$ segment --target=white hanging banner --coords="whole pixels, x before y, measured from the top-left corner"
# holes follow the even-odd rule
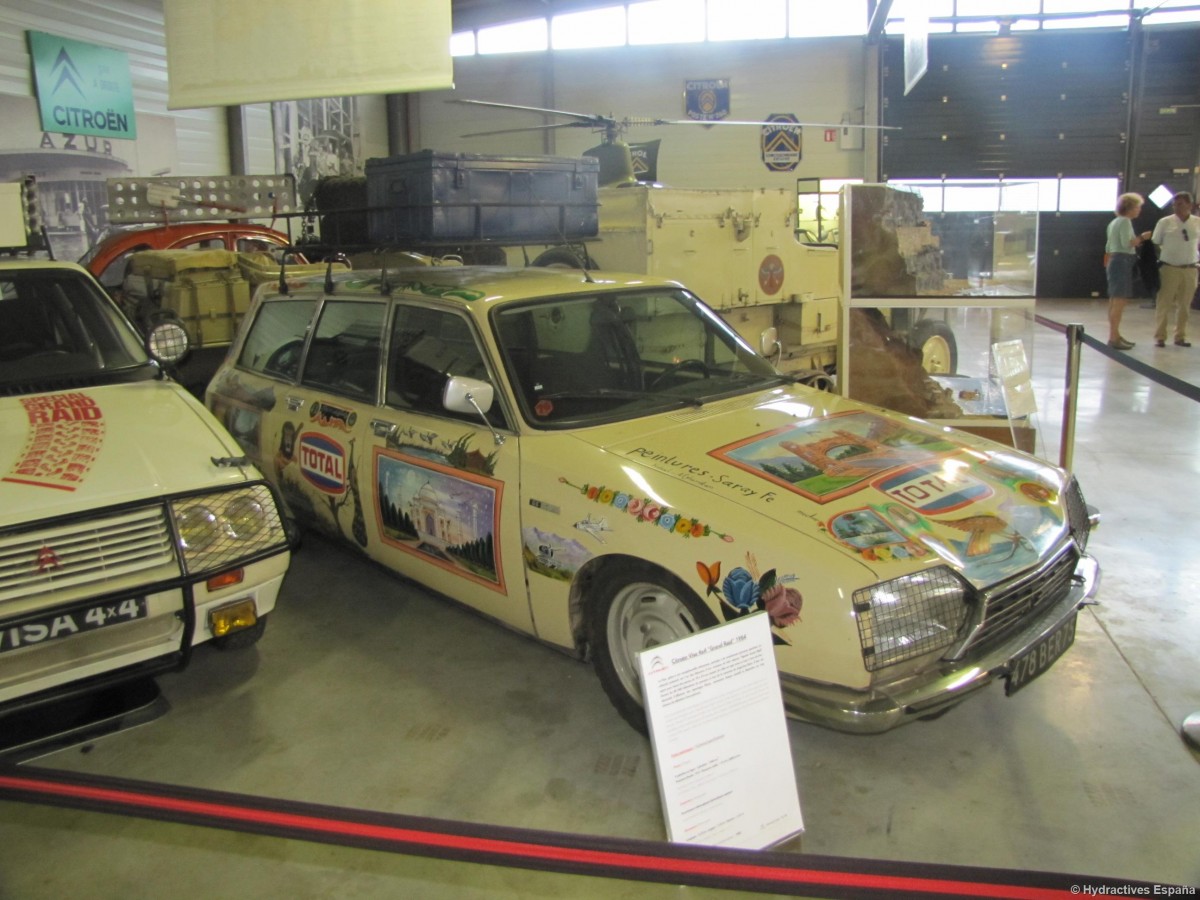
[[[256,4],[235,0],[164,0],[169,97],[168,109],[242,105],[249,103],[356,95],[397,93],[453,88],[453,70],[450,52],[451,0],[340,0],[335,4],[312,3],[307,0],[277,0]]]
[[[705,630],[683,639],[642,652],[639,657],[644,696],[669,840],[679,843],[761,850],[803,833],[803,823],[768,615],[761,611]]]

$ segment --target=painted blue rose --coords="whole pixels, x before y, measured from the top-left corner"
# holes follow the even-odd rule
[[[746,568],[739,567],[732,570],[722,583],[722,590],[728,603],[739,610],[747,611],[756,607],[760,597],[760,588],[756,580]]]

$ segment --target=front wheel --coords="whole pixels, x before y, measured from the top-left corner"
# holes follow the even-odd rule
[[[957,374],[957,342],[952,328],[945,322],[935,319],[926,318],[918,321],[913,328],[909,338],[909,344],[921,354],[923,370],[931,374]]]
[[[588,629],[594,667],[604,690],[622,717],[642,734],[649,733],[643,704],[638,653],[689,636],[717,623],[716,618],[695,594],[676,578],[640,562],[599,575],[594,590],[594,599],[588,610]]]

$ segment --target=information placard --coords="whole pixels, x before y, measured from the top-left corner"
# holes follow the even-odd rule
[[[639,659],[644,696],[669,840],[679,843],[761,849],[781,843],[804,830],[768,616],[761,611],[641,653]]]

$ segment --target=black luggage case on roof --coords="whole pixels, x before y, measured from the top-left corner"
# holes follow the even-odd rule
[[[598,232],[597,188],[600,162],[593,157],[520,157],[446,153],[424,150],[414,154],[367,160],[366,168],[370,239],[379,245],[419,241],[446,241],[549,242],[595,236]]]

